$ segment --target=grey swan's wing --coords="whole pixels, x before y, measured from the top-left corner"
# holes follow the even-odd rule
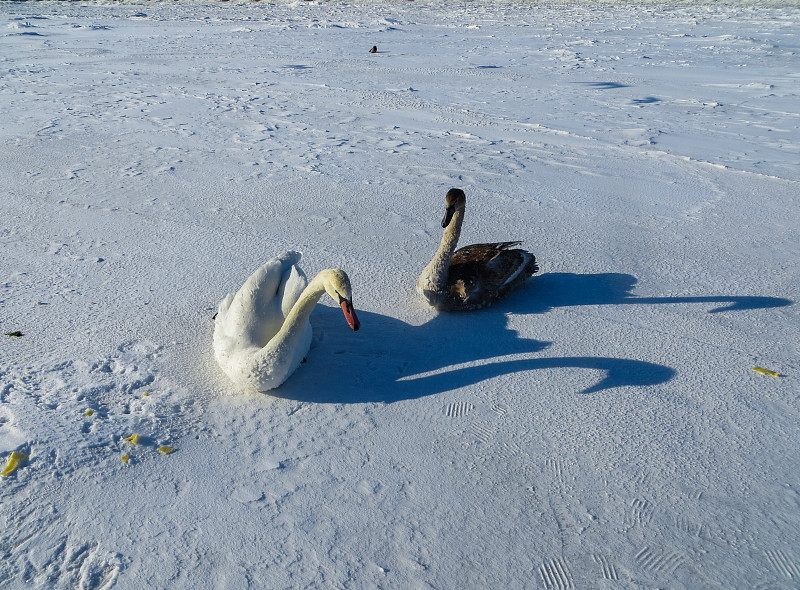
[[[452,255],[448,276],[447,306],[452,310],[463,310],[478,309],[489,305],[538,271],[535,256],[530,252],[515,248],[521,241],[470,245],[459,249]]]

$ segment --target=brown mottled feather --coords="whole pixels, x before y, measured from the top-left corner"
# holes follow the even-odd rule
[[[453,265],[472,262],[486,262],[495,258],[498,254],[522,243],[521,241],[512,241],[510,242],[479,244],[475,244],[463,247],[458,249],[454,252],[450,262],[451,270]]]
[[[478,309],[491,304],[538,271],[538,267],[532,254],[524,250],[511,248],[522,243],[518,241],[469,245],[456,250],[451,259],[447,281],[448,293],[444,306],[450,310],[467,310]]]

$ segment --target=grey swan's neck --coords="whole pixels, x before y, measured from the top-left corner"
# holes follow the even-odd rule
[[[451,259],[455,251],[460,237],[464,215],[464,207],[455,210],[450,222],[444,230],[440,244],[433,258],[423,270],[417,282],[417,292],[428,300],[431,305],[440,306],[448,294],[447,284]]]

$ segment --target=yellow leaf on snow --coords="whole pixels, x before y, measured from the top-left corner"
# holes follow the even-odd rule
[[[125,464],[127,464],[130,458],[130,456],[126,453],[121,456],[121,461]]]
[[[170,453],[174,451],[175,450],[174,448],[167,445],[163,445],[158,448],[159,451],[165,455]]]
[[[0,475],[5,476],[9,475],[15,471],[21,462],[27,458],[26,454],[19,452],[15,451],[10,454],[7,464],[5,468],[0,473]]]
[[[779,372],[772,371],[759,366],[754,366],[752,370],[765,375],[776,377],[780,376]]]
[[[139,434],[133,434],[123,439],[125,440],[125,441],[135,445],[139,444],[140,437]]]

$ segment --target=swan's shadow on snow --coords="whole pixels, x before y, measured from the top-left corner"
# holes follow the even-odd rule
[[[545,273],[527,282],[523,289],[513,294],[514,311],[518,313],[543,313],[553,308],[584,305],[669,304],[699,303],[708,304],[722,304],[707,311],[710,313],[790,306],[794,302],[784,298],[760,296],[726,295],[706,296],[642,297],[633,296],[632,291],[638,281],[633,275],[618,273],[582,274],[566,273]]]
[[[537,353],[547,347],[550,343],[518,337],[515,332],[505,327],[506,319],[502,312],[470,314],[439,314],[423,325],[415,326],[385,315],[360,311],[361,331],[354,333],[348,329],[340,309],[318,304],[311,317],[314,339],[308,358],[283,386],[267,393],[280,397],[305,401],[347,403],[370,402],[390,402],[427,396],[476,383],[492,377],[535,367],[529,361],[485,362],[496,356]]]
[[[277,397],[320,403],[392,402],[432,395],[468,386],[503,375],[546,368],[579,368],[605,371],[605,376],[601,381],[580,393],[591,393],[614,387],[657,384],[668,381],[676,372],[669,367],[637,360],[600,357],[572,357],[518,358],[520,354],[535,354],[547,348],[551,343],[522,337],[506,327],[507,318],[502,308],[470,313],[439,314],[423,325],[414,326],[392,317],[366,312],[359,312],[362,328],[357,334],[349,330],[339,309],[318,305],[311,318],[315,333],[320,335],[307,360],[283,386],[268,393]]]
[[[669,381],[677,372],[670,367],[640,360],[603,357],[567,357],[521,358],[517,355],[533,355],[547,348],[550,342],[522,338],[507,326],[507,312],[532,314],[545,313],[556,307],[591,305],[708,303],[724,305],[711,309],[709,313],[785,306],[794,303],[788,299],[756,296],[636,297],[630,293],[638,280],[633,276],[619,273],[590,274],[548,273],[534,278],[504,301],[492,308],[472,313],[441,313],[418,327],[385,315],[359,311],[363,330],[356,333],[349,331],[339,308],[318,305],[311,317],[316,335],[308,359],[284,385],[268,393],[277,397],[322,403],[391,402],[441,393],[513,373],[551,368],[577,368],[604,371],[604,377],[596,384],[580,392],[587,394],[618,387],[655,385]]]
[[[501,308],[473,313],[439,314],[423,325],[414,326],[392,317],[366,312],[359,312],[362,328],[357,334],[347,328],[339,308],[318,306],[311,318],[318,340],[311,350],[308,359],[283,386],[268,393],[277,397],[321,403],[391,402],[437,394],[475,384],[501,375],[547,368],[585,368],[605,371],[606,375],[600,382],[581,393],[589,393],[626,385],[648,385],[666,382],[675,372],[668,367],[642,361],[600,357],[508,358],[508,355],[533,354],[544,350],[551,343],[518,337],[516,332],[506,327],[507,318]]]

